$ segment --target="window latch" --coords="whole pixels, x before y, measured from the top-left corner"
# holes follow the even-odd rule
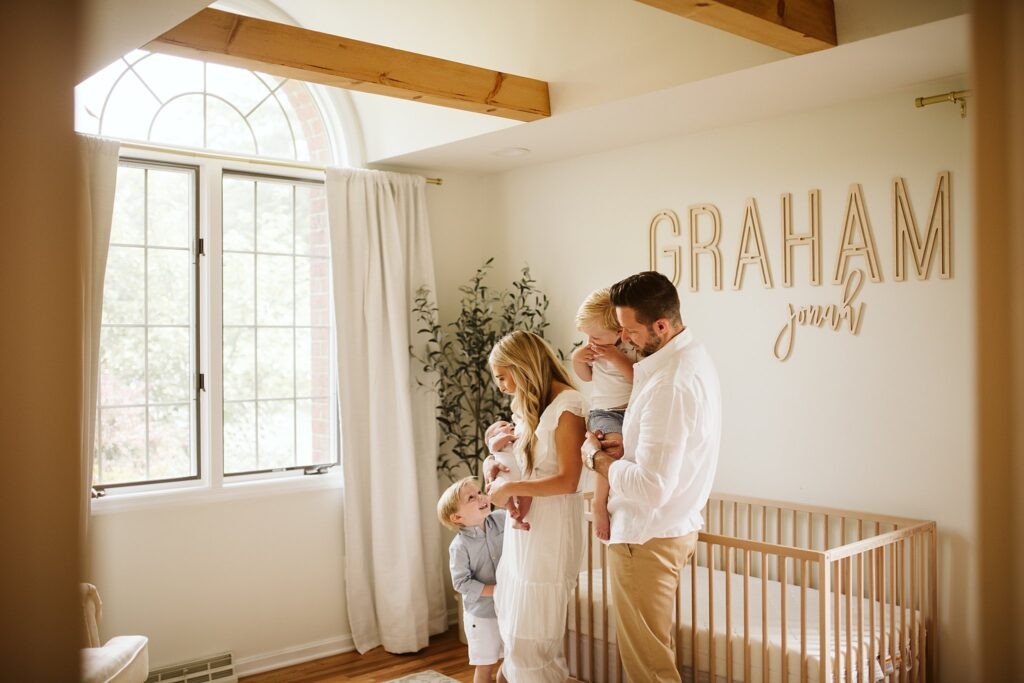
[[[328,473],[329,469],[335,466],[335,462],[330,464],[314,465],[305,467],[303,470],[303,475],[319,475]]]

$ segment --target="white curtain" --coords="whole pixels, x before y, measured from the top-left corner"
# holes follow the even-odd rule
[[[447,630],[439,525],[435,515],[437,497],[435,395],[417,384],[409,348],[422,345],[412,321],[413,295],[424,284],[436,293],[423,177],[352,169],[328,169],[326,185],[330,228],[344,483],[345,575],[348,611],[355,647],[362,653],[382,644],[389,653],[413,652],[427,646],[429,636]]]
[[[79,174],[82,185],[78,198],[79,248],[81,286],[82,336],[82,381],[81,448],[82,496],[80,512],[82,543],[84,549],[89,520],[96,418],[96,406],[99,375],[99,350],[103,292],[115,194],[119,149],[119,144],[114,141],[79,135],[77,139]]]

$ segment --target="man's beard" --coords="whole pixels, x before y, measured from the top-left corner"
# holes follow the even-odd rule
[[[640,356],[644,357],[648,357],[660,349],[662,345],[662,341],[655,331],[653,325],[647,327],[649,338],[648,342],[641,348],[637,349]]]

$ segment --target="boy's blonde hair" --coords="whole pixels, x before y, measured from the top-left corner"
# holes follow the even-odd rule
[[[602,288],[591,293],[581,305],[576,315],[576,324],[577,330],[581,330],[586,323],[592,321],[597,322],[610,331],[619,332],[621,328],[615,314],[615,306],[611,303],[610,288]]]
[[[457,530],[464,526],[451,520],[451,516],[457,513],[461,503],[461,491],[469,482],[478,483],[475,477],[470,476],[462,479],[452,484],[443,492],[438,501],[437,506],[438,518],[443,525],[453,530]]]

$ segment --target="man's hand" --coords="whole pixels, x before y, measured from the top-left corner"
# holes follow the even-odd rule
[[[621,434],[606,435],[600,432],[597,433],[601,450],[615,460],[621,458],[624,452],[622,438]]]
[[[504,466],[497,462],[493,455],[489,455],[483,462],[483,470],[485,481],[488,484],[494,480],[501,472],[507,472],[511,471],[508,467]]]

